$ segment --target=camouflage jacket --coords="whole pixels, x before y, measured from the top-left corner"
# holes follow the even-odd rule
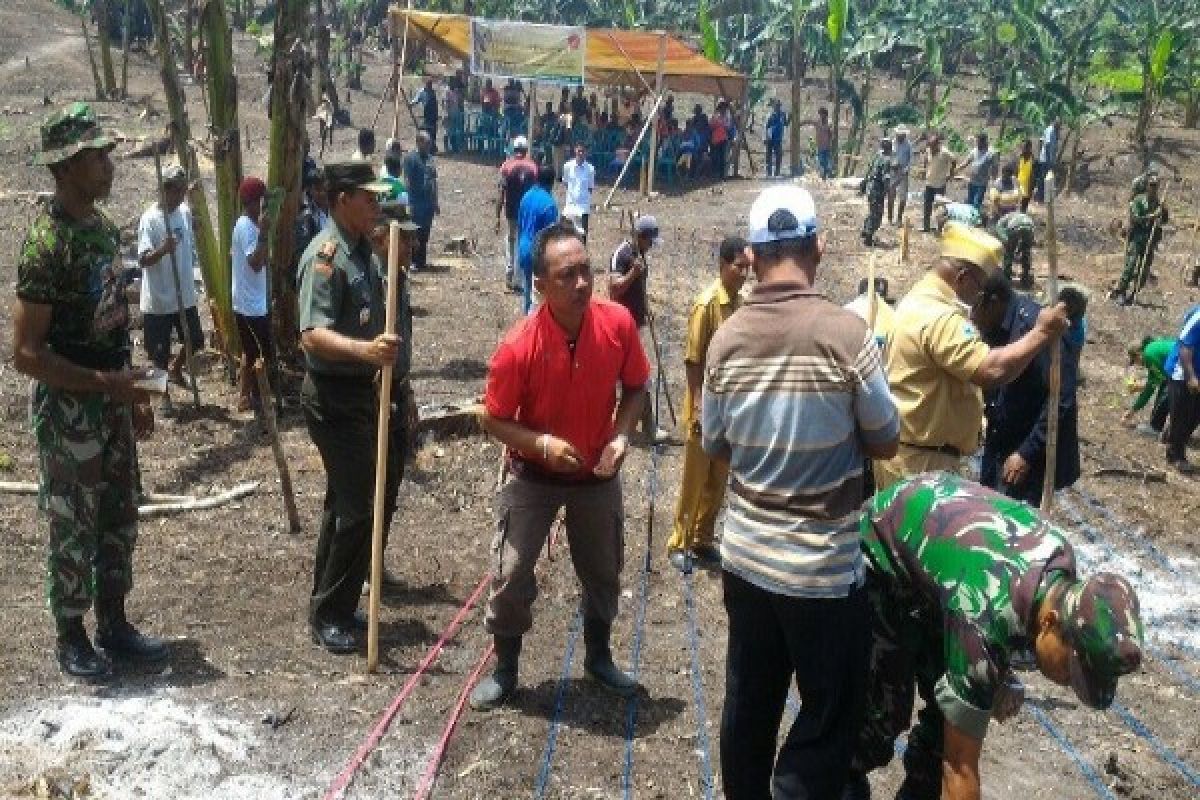
[[[1020,233],[1032,235],[1035,229],[1034,221],[1029,215],[1015,210],[1004,215],[995,223],[994,231],[995,235],[1003,244],[1007,244],[1010,236],[1016,233]]]
[[[1028,646],[1035,621],[1035,598],[1046,574],[1057,571],[1068,577],[1075,577],[1074,553],[1062,532],[1041,518],[1033,508],[949,473],[928,473],[898,482],[869,500],[860,527],[869,570],[901,601],[935,612],[924,617],[942,628],[928,633],[935,638],[940,633],[945,670],[936,685],[938,708],[960,729],[982,738],[997,694],[1010,676],[1009,659],[1014,650]]]
[[[861,185],[860,191],[872,196],[881,196],[886,193],[887,187],[891,179],[893,161],[891,156],[886,156],[881,153],[877,153],[869,164]]]
[[[1168,222],[1167,208],[1161,206],[1161,201],[1155,201],[1152,205],[1145,194],[1137,194],[1130,203],[1129,210],[1129,235],[1131,239],[1145,241],[1149,239],[1155,227],[1155,217],[1154,212],[1161,208],[1162,213],[1157,226],[1156,238],[1161,238],[1163,226]]]
[[[119,369],[127,363],[129,347],[128,326],[129,314],[119,255],[119,231],[109,218],[99,212],[90,220],[82,222],[70,218],[57,202],[52,202],[33,222],[21,250],[16,291],[18,298],[28,303],[51,306],[53,311],[45,343],[57,354],[79,365],[95,369]]]

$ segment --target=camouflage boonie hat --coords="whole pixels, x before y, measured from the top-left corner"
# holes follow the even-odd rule
[[[1126,579],[1113,573],[1100,573],[1068,587],[1062,601],[1062,623],[1064,634],[1073,647],[1070,663],[1070,683],[1080,700],[1091,708],[1105,710],[1111,705],[1115,696],[1118,677],[1136,670],[1141,663],[1144,633],[1138,597]]]
[[[116,146],[116,141],[99,127],[96,116],[90,105],[83,102],[75,102],[47,117],[40,128],[42,151],[35,157],[34,164],[46,166],[62,162],[87,149],[110,149]]]

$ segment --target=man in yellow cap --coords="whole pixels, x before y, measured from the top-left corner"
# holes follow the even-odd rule
[[[983,411],[982,389],[1005,384],[1016,378],[1044,348],[1064,332],[1069,324],[1063,304],[1042,310],[1032,330],[1020,339],[1000,348],[988,348],[969,319],[969,309],[978,299],[988,274],[999,267],[1004,249],[998,240],[981,230],[952,223],[943,232],[940,259],[899,303],[885,350],[886,372],[900,419],[900,446],[896,457],[875,463],[876,488],[882,490],[904,477],[934,470],[958,471],[962,457],[978,449]]]

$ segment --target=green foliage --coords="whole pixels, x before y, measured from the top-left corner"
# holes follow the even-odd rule
[[[841,45],[846,29],[849,12],[849,0],[828,0],[826,20],[825,25],[830,44],[836,49]]]
[[[1089,79],[1093,85],[1103,88],[1115,93],[1140,93],[1142,86],[1142,75],[1139,67],[1131,66],[1115,68],[1103,66],[1091,69]]]
[[[895,104],[881,109],[873,115],[873,119],[883,128],[890,129],[900,124],[911,125],[920,125],[923,121],[923,112],[917,106],[907,103]]]
[[[1152,49],[1149,67],[1149,74],[1153,86],[1160,89],[1166,76],[1168,64],[1171,56],[1174,39],[1174,31],[1168,28],[1161,32]]]
[[[700,0],[697,18],[701,37],[701,50],[707,59],[718,62],[722,61],[722,49],[717,37],[716,30],[710,15],[708,0]]]

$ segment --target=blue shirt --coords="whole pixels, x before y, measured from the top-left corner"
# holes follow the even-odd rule
[[[552,195],[541,184],[527,190],[520,203],[517,216],[518,230],[518,265],[525,278],[525,311],[528,312],[532,304],[531,289],[532,258],[534,242],[541,231],[557,222],[559,218],[559,211]]]
[[[781,143],[783,137],[784,129],[788,123],[785,113],[780,110],[775,110],[768,118],[765,129],[766,133],[766,141],[774,144]]]
[[[431,226],[438,202],[436,169],[432,155],[422,156],[414,149],[404,156],[403,165],[404,182],[408,191],[409,209],[410,217],[415,224],[421,227]]]
[[[1043,135],[1041,148],[1038,161],[1048,164],[1053,162],[1056,158],[1058,147],[1058,133],[1052,124],[1045,129]]]
[[[1180,362],[1180,353],[1183,346],[1191,348],[1193,357],[1193,371],[1200,376],[1200,309],[1193,309],[1187,319],[1164,365],[1164,370],[1171,380],[1180,381],[1185,380],[1183,368]]]

